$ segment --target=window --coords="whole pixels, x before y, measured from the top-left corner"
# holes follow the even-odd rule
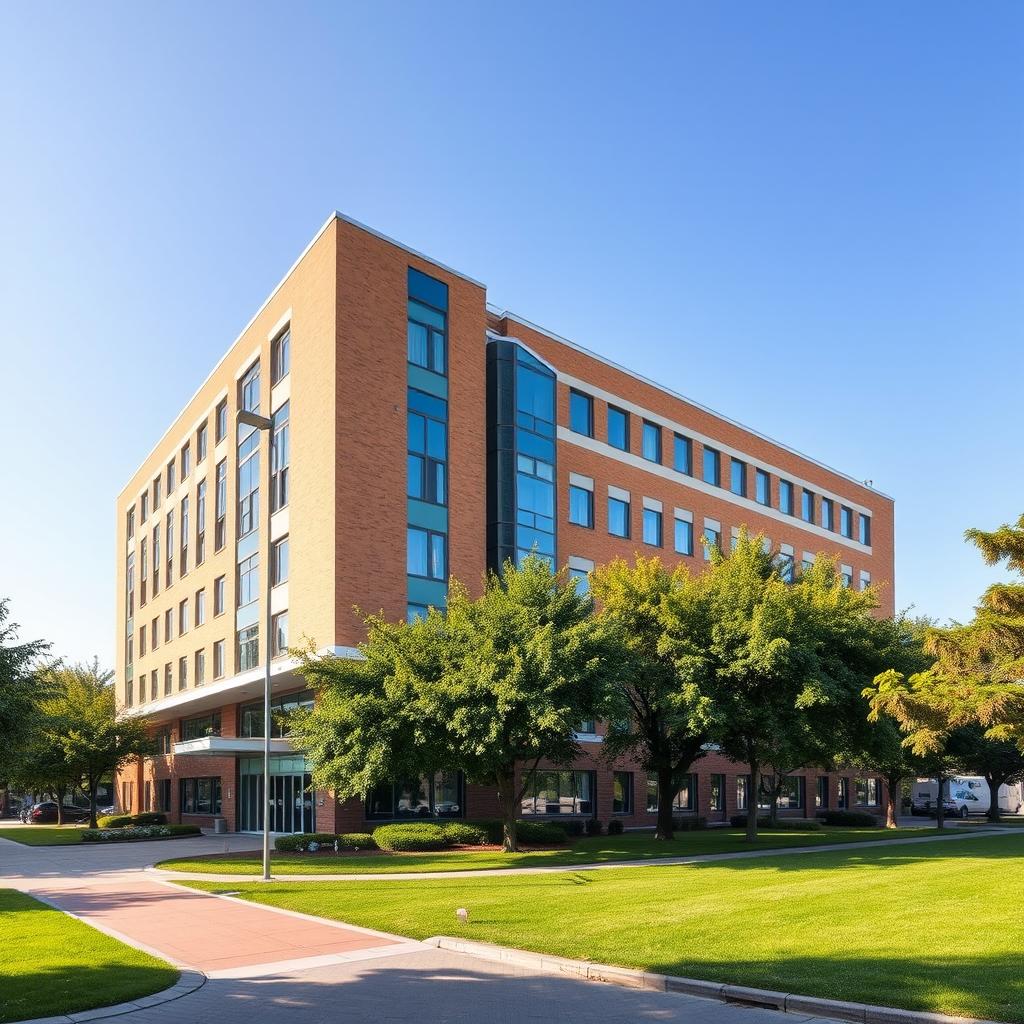
[[[196,437],[196,457],[197,463],[201,462],[207,457],[208,447],[208,429],[207,422],[205,421],[197,428]]]
[[[840,531],[842,536],[852,539],[853,533],[853,514],[852,509],[844,505],[840,509]]]
[[[151,673],[150,686],[151,700],[156,700],[158,697],[158,672],[155,668]]]
[[[290,372],[290,327],[286,327],[271,343],[271,381],[272,385],[276,384]]]
[[[286,536],[273,543],[271,553],[271,574],[272,586],[280,585],[288,580],[289,572],[289,538]]]
[[[730,488],[733,494],[745,497],[747,493],[747,485],[746,481],[747,473],[747,467],[745,462],[735,458],[731,458],[730,465]]]
[[[182,497],[180,508],[180,558],[179,575],[183,576],[188,574],[188,545],[190,528],[189,515],[189,496]]]
[[[706,524],[703,531],[704,549],[704,560],[710,561],[713,550],[721,550],[721,534],[720,530]]]
[[[173,627],[174,621],[174,616],[173,609],[168,608],[165,612],[164,631],[164,642],[168,643],[173,639],[174,633]]]
[[[292,735],[288,718],[298,710],[312,710],[314,703],[314,696],[312,691],[308,689],[273,698],[271,702],[271,738],[283,738]],[[241,736],[251,738],[264,737],[264,712],[263,701],[259,700],[242,706],[240,710]]]
[[[673,468],[678,472],[691,476],[693,471],[692,460],[692,442],[690,438],[674,433],[673,444]]]
[[[142,536],[140,543],[140,558],[141,582],[140,605],[145,605],[147,600],[147,585],[149,565],[148,559],[147,538]]]
[[[827,776],[818,776],[816,782],[815,807],[821,809],[827,809],[829,806],[829,780]]]
[[[592,815],[594,811],[594,773],[589,771],[556,771],[538,770],[527,773],[521,807],[522,813],[528,815]]]
[[[271,510],[275,512],[288,504],[289,490],[289,471],[290,461],[289,426],[290,402],[285,402],[272,416],[273,425],[271,447]]]
[[[802,809],[805,804],[804,796],[806,779],[802,776],[786,776],[782,778],[777,807],[781,810],[791,809]]]
[[[141,625],[139,629],[139,651],[140,657],[145,656],[147,649],[147,628],[145,625]]]
[[[196,686],[202,685],[205,681],[205,650],[201,649],[195,652],[194,659],[194,674]]]
[[[160,556],[160,525],[154,527],[152,534],[152,561],[153,593],[154,597],[159,591],[160,583],[161,554]]]
[[[158,475],[153,481],[152,487],[153,493],[153,508],[155,512],[158,509],[162,500],[162,484],[161,479]]]
[[[610,496],[608,500],[608,531],[610,535],[626,538],[630,537],[630,501]]]
[[[160,812],[169,812],[171,808],[171,778],[161,779],[156,781],[156,791],[157,805],[156,810]]]
[[[221,814],[222,803],[221,796],[221,779],[217,777],[206,777],[202,778],[181,778],[180,783],[181,814],[214,815]]]
[[[629,413],[609,404],[607,412],[608,445],[624,451],[629,451]]]
[[[238,671],[242,672],[256,668],[259,663],[259,628],[257,623],[238,630],[237,635],[237,657]]]
[[[246,411],[259,412],[260,402],[260,363],[258,358],[249,368],[239,381],[238,388],[239,408]],[[250,427],[242,427],[241,430],[246,431],[254,429]]]
[[[840,578],[843,587],[848,589],[852,587],[853,579],[853,572],[851,567],[845,565],[841,566]]]
[[[661,429],[658,425],[644,420],[642,428],[642,455],[644,459],[660,464],[662,460],[662,446]]]
[[[771,501],[770,474],[766,471],[759,468],[755,470],[755,495],[757,503],[770,507]]]
[[[869,516],[861,513],[859,517],[859,541],[862,545],[871,546],[871,520]]]
[[[127,539],[130,540],[134,538],[135,532],[135,507],[134,505],[127,511],[126,523]]]
[[[442,375],[446,373],[446,352],[448,289],[444,283],[409,267],[408,275],[407,332],[408,362]]]
[[[662,543],[662,512],[654,509],[643,508],[642,521],[643,543],[660,547]]]
[[[676,553],[686,555],[693,555],[693,526],[692,522],[678,518],[674,519],[674,549]]]
[[[259,431],[253,428],[238,445],[237,537],[241,539],[259,528],[260,455],[259,444]]]
[[[775,563],[780,579],[786,583],[791,583],[794,581],[795,561],[793,553],[784,551],[776,556]]]
[[[446,563],[446,536],[440,533],[411,526],[407,528],[407,571],[408,575],[443,581],[447,578]]]
[[[205,479],[199,482],[197,489],[196,528],[196,553],[195,564],[199,567],[205,560],[205,529],[207,484]]]
[[[428,608],[424,605],[413,603],[408,603],[407,608],[406,623],[411,624],[419,620],[426,620],[428,616]]]
[[[238,565],[237,586],[237,607],[241,608],[258,600],[259,596],[259,553],[257,552],[252,555],[239,561]]]
[[[186,442],[182,448],[180,454],[180,469],[182,481],[191,474],[191,450],[190,443]]]
[[[443,818],[458,818],[464,815],[463,777],[461,772],[443,771],[432,775],[387,783],[373,788],[367,796],[365,813],[368,820]]]
[[[573,431],[589,437],[593,437],[593,397],[574,390],[570,390],[569,397],[569,413],[570,427]]]
[[[151,631],[152,649],[155,650],[159,647],[158,628],[159,621],[158,617],[153,617],[151,624]]]
[[[711,774],[710,782],[709,810],[714,811],[721,812],[725,810],[725,782],[726,778],[724,774]]]
[[[865,570],[861,570],[859,576],[859,590],[863,591],[869,588],[871,584],[871,577],[869,572]]]
[[[554,468],[548,461],[517,453],[516,495],[517,499],[517,525],[516,529],[517,557],[520,561],[534,550],[538,556],[546,556],[551,563],[554,555]]]
[[[568,572],[569,579],[575,582],[576,589],[578,594],[582,596],[590,594],[590,585],[589,574],[591,570],[577,567],[570,565]]]
[[[673,801],[673,809],[680,811],[696,811],[696,775],[691,773],[684,776],[682,783],[675,795]],[[657,776],[653,774],[647,774],[647,802],[646,809],[650,814],[658,811],[659,791]]]
[[[154,738],[157,755],[167,756],[172,753],[172,735],[169,727],[157,732]]]
[[[217,640],[213,646],[213,675],[215,679],[222,678],[225,673],[224,640]]]
[[[173,683],[173,671],[171,663],[166,663],[164,669],[164,695],[169,695],[172,693]]]
[[[849,808],[849,778],[842,777],[837,780],[837,807],[840,809]]]
[[[272,616],[272,637],[273,643],[272,656],[275,657],[283,655],[287,653],[288,643],[288,611],[283,611]]]
[[[131,620],[134,613],[135,568],[135,558],[134,551],[127,556],[125,575],[126,580],[125,584],[126,592],[126,619]]]
[[[828,498],[822,497],[821,502],[821,524],[823,528],[831,531],[835,529],[834,516],[834,504],[832,500]]]
[[[779,510],[785,514],[794,515],[794,490],[792,482],[780,479],[779,482]]]
[[[720,486],[720,461],[721,457],[719,452],[713,448],[705,447],[703,454],[703,478],[705,482],[716,486]]]
[[[165,587],[170,587],[173,582],[174,542],[174,509],[168,510],[166,521],[166,574]]]
[[[569,522],[578,525],[590,528],[594,527],[594,512],[593,491],[570,484],[569,491]]]
[[[188,679],[188,659],[186,655],[179,658],[178,689],[183,690],[187,687]]]
[[[178,632],[179,636],[187,633],[190,627],[189,614],[189,602],[187,598],[179,602],[179,619]]]
[[[814,523],[815,519],[814,509],[815,503],[815,494],[805,488],[802,490],[801,511],[801,516],[804,521],[810,523]]]
[[[172,493],[176,486],[176,463],[173,459],[166,467],[167,493],[168,497],[172,497]]]
[[[143,523],[148,518],[149,512],[149,495],[148,490],[142,494],[140,498],[140,507],[141,505],[140,518]]]
[[[215,551],[220,551],[224,546],[226,538],[227,469],[226,459],[221,461],[216,465],[215,484]]]
[[[225,611],[225,576],[221,576],[214,580],[214,607],[213,612],[215,617],[221,614]]]
[[[414,389],[409,389],[407,400],[408,407],[407,418],[408,450],[407,455],[407,496],[438,505],[447,505],[448,410],[447,401]]]
[[[872,777],[867,778],[858,778],[856,781],[856,787],[857,803],[864,806],[878,806],[880,802],[881,787],[879,779]]]
[[[217,405],[215,413],[215,443],[218,443],[226,437],[227,431],[227,399],[225,398]]]
[[[736,780],[737,791],[736,792],[736,804],[737,810],[747,810],[749,801],[750,779],[748,775],[739,775]]]
[[[630,815],[633,811],[633,773],[629,772],[615,771],[613,775],[613,801],[612,814]]]

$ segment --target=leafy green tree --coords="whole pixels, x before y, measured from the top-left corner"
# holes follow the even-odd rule
[[[24,793],[38,793],[51,795],[57,804],[58,824],[64,824],[65,808],[64,801],[67,794],[73,791],[79,780],[75,767],[70,763],[63,743],[46,715],[39,713],[34,720],[36,725],[30,737],[20,748],[10,770],[10,782]]]
[[[688,569],[681,564],[669,571],[658,558],[638,558],[632,566],[619,558],[591,573],[591,590],[599,605],[597,623],[605,630],[615,652],[615,672],[604,717],[609,723],[603,747],[610,760],[627,753],[635,756],[645,771],[655,774],[658,781],[657,840],[673,839],[673,798],[708,740],[712,713],[702,674],[709,670],[699,646],[708,633],[706,607]],[[672,594],[678,641],[671,646],[665,642],[665,601]]]
[[[1000,817],[998,798],[999,788],[1005,784],[1018,782],[1024,779],[1024,754],[1014,741],[989,738],[983,726],[962,726],[951,733],[946,748],[948,755],[962,774],[977,775],[984,777],[989,788],[991,799],[987,817],[996,823]]]
[[[489,574],[483,595],[474,601],[462,584],[451,580],[446,613],[432,611],[424,621],[395,624],[378,617],[367,618],[368,639],[361,647],[363,661],[305,655],[299,671],[320,693],[315,709],[295,719],[296,732],[312,759],[316,784],[334,789],[341,798],[362,796],[374,786],[398,777],[461,769],[469,782],[496,787],[503,822],[504,850],[517,850],[516,822],[529,779],[516,773],[519,764],[534,769],[543,761],[565,765],[580,753],[573,733],[580,721],[594,717],[602,702],[614,651],[592,619],[591,598],[578,594],[574,582],[531,555],[519,569],[508,563],[501,576]]]
[[[43,640],[17,644],[18,626],[9,621],[8,599],[1,599],[0,604],[0,780],[6,780],[34,730],[33,721],[37,710],[36,701],[37,689],[36,668],[51,646]]]

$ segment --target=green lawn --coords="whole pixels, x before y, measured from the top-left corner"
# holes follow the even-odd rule
[[[824,828],[819,831],[763,830],[756,846],[748,845],[742,830],[716,829],[677,833],[673,843],[657,842],[650,833],[577,839],[571,848],[509,854],[493,851],[454,851],[439,853],[344,855],[273,854],[273,867],[281,874],[428,872],[516,867],[565,866],[622,861],[645,860],[701,854],[825,845],[840,842],[858,842],[935,835],[936,829],[878,829]],[[207,857],[168,859],[156,865],[169,870],[239,874],[259,874],[260,868],[259,853],[246,856],[217,854]]]
[[[8,839],[28,846],[43,846],[68,845],[81,843],[81,834],[84,826],[75,825],[57,826],[33,826],[0,826],[0,838]]]
[[[241,883],[242,898],[417,938],[446,934],[660,972],[799,993],[1013,1022],[1024,1022],[1024,974],[1020,962],[1024,926],[1013,884],[1024,866],[1024,837],[1015,834],[918,845],[663,867],[657,870],[615,869],[597,872],[360,884],[356,882]],[[470,924],[460,927],[454,913],[459,906],[470,909]],[[224,890],[224,883],[185,882],[196,889]]]
[[[167,963],[132,948],[45,904],[14,890],[0,889],[0,979],[0,1022],[78,1012],[142,997],[169,987],[178,979],[178,971]]]

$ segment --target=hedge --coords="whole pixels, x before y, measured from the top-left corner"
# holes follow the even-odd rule
[[[806,831],[819,831],[822,826],[820,821],[804,819],[789,819],[781,817],[773,824],[767,816],[758,816],[758,828],[770,828],[779,830]],[[730,825],[737,828],[745,828],[747,824],[747,815],[741,814],[730,817]]]
[[[384,825],[377,827],[372,834],[379,848],[391,852],[431,851],[443,849],[448,844],[442,826],[432,823],[423,822]]]
[[[490,833],[486,825],[472,822],[450,821],[440,825],[445,840],[448,845],[467,846],[478,846],[487,845],[490,841]]]
[[[341,834],[325,833],[302,833],[280,836],[275,839],[275,851],[280,852],[314,852],[326,848],[333,851],[336,843],[337,850],[353,850],[376,849],[377,845],[370,833],[345,833]]]
[[[118,829],[132,826],[145,825],[167,825],[167,814],[156,812],[146,812],[141,814],[115,815],[110,815],[97,818],[97,828]]]
[[[82,833],[82,842],[103,843],[172,838],[183,836],[203,835],[200,827],[193,825],[157,824],[153,825],[133,825],[111,828],[84,829]]]
[[[847,810],[820,811],[817,816],[824,824],[838,826],[879,827],[879,819],[874,815],[867,812]]]

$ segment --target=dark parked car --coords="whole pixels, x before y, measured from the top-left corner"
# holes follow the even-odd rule
[[[29,813],[28,821],[33,824],[56,823],[58,819],[58,804],[53,801],[44,801],[34,805]],[[75,806],[64,805],[63,814],[65,823],[78,823],[89,819],[89,809]]]

